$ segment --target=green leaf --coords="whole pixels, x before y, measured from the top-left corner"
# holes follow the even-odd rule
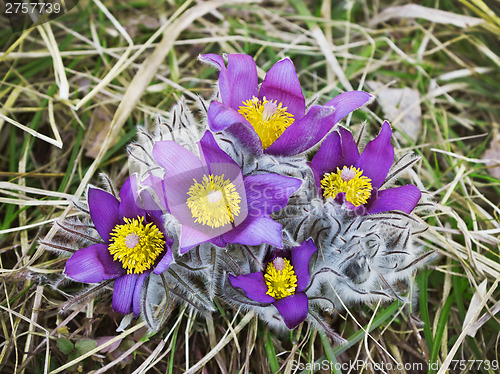
[[[81,340],[75,343],[75,349],[82,355],[88,352],[97,347],[97,342],[94,340],[87,339],[85,340]]]
[[[74,349],[74,347],[73,343],[69,340],[65,338],[58,338],[56,343],[58,348],[62,353],[67,355],[71,353]]]

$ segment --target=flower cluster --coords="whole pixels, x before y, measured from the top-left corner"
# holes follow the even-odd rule
[[[391,125],[384,121],[378,135],[366,144],[362,152],[351,131],[336,124],[350,113],[371,101],[373,96],[362,91],[345,92],[322,105],[307,106],[293,63],[288,59],[280,60],[269,70],[259,87],[255,61],[248,55],[232,54],[225,57],[209,54],[199,57],[219,70],[218,88],[206,110],[206,122],[200,125],[181,102],[173,108],[169,120],[159,119],[153,132],[140,129],[137,142],[129,145],[129,176],[118,193],[106,177],[107,190],[89,186],[86,203],[74,202],[86,213],[84,221],[68,221],[59,224],[62,231],[75,237],[64,273],[69,279],[90,284],[114,281],[112,307],[116,312],[144,317],[152,329],[159,328],[168,303],[183,302],[205,313],[214,312],[214,299],[254,311],[274,327],[293,329],[305,320],[340,339],[326,324],[322,315],[355,303],[405,298],[414,273],[428,256],[413,240],[425,227],[412,212],[421,199],[421,191],[413,184],[394,187],[398,175],[418,159],[406,154],[394,163]],[[60,250],[64,247],[54,242],[45,244]]]

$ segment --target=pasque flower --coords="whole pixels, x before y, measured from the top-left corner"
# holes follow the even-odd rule
[[[228,242],[249,245],[256,245],[267,243],[278,247],[282,246],[282,226],[270,218],[270,214],[285,207],[289,198],[301,185],[300,180],[275,174],[265,174],[242,176],[240,167],[219,147],[210,131],[206,131],[199,143],[201,159],[174,141],[159,141],[154,145],[153,154],[155,161],[163,168],[165,173],[161,184],[151,187],[159,194],[164,193],[166,208],[181,224],[180,254],[184,253],[194,246],[209,241],[223,248]]]
[[[232,286],[243,290],[246,296],[251,300],[263,303],[269,303],[275,306],[282,317],[285,324],[289,329],[293,329],[306,319],[309,310],[308,299],[305,291],[310,282],[310,274],[309,265],[311,257],[318,250],[311,239],[304,242],[299,246],[285,251],[277,251],[273,258],[267,263],[263,272],[258,272],[235,276],[229,274],[229,280]]]
[[[337,131],[331,133],[325,139],[311,162],[311,166],[315,175],[318,190],[325,199],[331,198],[352,208],[364,210],[367,214],[371,214],[394,210],[398,210],[409,213],[414,209],[421,196],[420,190],[412,184],[380,190],[393,163],[394,157],[394,149],[390,142],[392,134],[390,124],[385,120],[378,136],[367,144],[361,155],[351,132],[340,126]]]
[[[306,151],[320,141],[334,125],[349,113],[370,101],[371,95],[362,91],[351,91],[339,95],[323,106],[313,104],[306,113],[305,99],[293,63],[287,58],[278,62],[268,71],[262,84],[259,89],[256,65],[252,57],[244,54],[227,54],[228,65],[226,66],[221,56],[212,54],[200,55],[200,60],[213,65],[220,70],[219,81],[219,89],[222,102],[215,101],[211,102],[208,111],[208,122],[211,130],[215,132],[226,130],[232,133],[243,143],[258,153],[266,153],[276,155],[293,155]]]
[[[164,230],[161,210],[146,210],[138,205],[141,201],[138,196],[135,174],[127,179],[120,191],[120,200],[111,194],[101,189],[90,187],[88,191],[88,204],[91,218],[104,243],[95,244],[78,250],[68,260],[64,271],[67,276],[77,281],[85,283],[96,283],[106,280],[115,279],[113,292],[112,307],[116,311],[125,315],[133,311],[136,317],[140,314],[140,296],[145,277],[152,272],[159,274],[168,268],[173,259],[170,247],[172,241]]]

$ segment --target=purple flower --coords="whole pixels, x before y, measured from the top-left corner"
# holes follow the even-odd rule
[[[411,184],[389,189],[379,190],[385,180],[394,159],[394,149],[390,142],[392,134],[390,124],[385,120],[378,136],[367,144],[364,150],[360,155],[355,141],[351,132],[343,127],[339,127],[338,132],[333,132],[326,137],[317,153],[311,161],[311,166],[314,173],[319,193],[326,198],[331,198],[363,213],[371,214],[394,210],[398,210],[409,213],[414,209],[421,196],[420,190],[415,186]]]
[[[85,283],[96,283],[106,280],[115,279],[112,303],[113,310],[126,315],[132,311],[137,318],[140,312],[140,299],[142,286],[147,275],[152,271],[157,275],[167,269],[173,259],[170,247],[172,240],[165,234],[161,210],[146,210],[139,206],[140,202],[136,188],[136,179],[134,175],[127,179],[120,191],[120,201],[113,195],[103,190],[91,187],[88,191],[88,202],[91,218],[99,234],[105,243],[92,245],[77,251],[68,260],[64,271],[67,276],[77,281]]]
[[[323,106],[319,105],[311,106],[307,113],[303,93],[293,63],[287,58],[277,62],[268,72],[259,90],[256,65],[250,56],[243,54],[227,54],[228,65],[226,66],[221,56],[212,54],[200,55],[200,60],[213,65],[220,70],[219,81],[219,89],[222,102],[214,101],[210,104],[208,111],[208,122],[211,130],[215,132],[226,130],[234,134],[242,142],[258,154],[263,152],[275,155],[293,155],[306,151],[320,141],[337,122],[354,110],[364,105],[371,99],[371,95],[362,91],[351,91],[339,95]]]
[[[157,183],[151,188],[159,194],[164,193],[165,207],[181,224],[180,254],[183,254],[193,247],[208,241],[222,247],[229,243],[237,243],[247,245],[256,245],[267,243],[278,247],[282,246],[281,225],[270,218],[270,214],[285,207],[289,198],[301,185],[300,180],[275,174],[262,174],[243,177],[239,166],[225,153],[219,147],[210,131],[207,131],[199,143],[201,160],[189,151],[173,141],[161,141],[156,143],[153,149],[153,155],[157,163],[164,168],[165,174],[161,184]]]
[[[294,248],[284,255],[280,254],[266,264],[265,271],[236,276],[229,274],[229,280],[232,286],[242,289],[247,297],[254,301],[273,304],[277,309],[289,329],[293,329],[306,319],[308,312],[308,298],[304,290],[309,286],[310,278],[309,264],[312,256],[318,250],[311,239],[304,242],[299,246]]]

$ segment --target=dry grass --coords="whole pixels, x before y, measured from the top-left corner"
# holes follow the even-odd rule
[[[327,358],[333,363],[359,359],[374,363],[419,363],[438,362],[441,374],[458,359],[498,361],[500,292],[499,237],[500,232],[499,181],[490,174],[500,163],[500,145],[491,140],[499,132],[500,110],[497,91],[500,73],[498,5],[493,2],[452,0],[418,2],[433,10],[398,8],[405,1],[312,1],[268,2],[263,6],[256,1],[83,1],[68,15],[12,36],[5,20],[1,18],[0,89],[0,337],[0,372],[32,373],[73,371],[90,372],[171,372],[242,373],[293,372],[293,359],[309,364]],[[196,61],[199,53],[217,53],[245,52],[255,57],[262,76],[278,59],[289,55],[295,63],[306,97],[325,102],[342,91],[354,88],[382,94],[385,88],[409,88],[419,96],[390,119],[398,134],[397,153],[412,150],[423,157],[408,178],[430,193],[437,205],[436,211],[419,213],[430,226],[420,243],[440,254],[440,259],[415,277],[420,294],[411,307],[396,304],[353,307],[340,315],[333,315],[329,322],[350,343],[339,347],[304,324],[288,336],[278,338],[258,320],[223,306],[210,320],[180,306],[172,310],[163,329],[148,336],[143,322],[135,321],[118,334],[121,317],[110,310],[110,293],[103,292],[87,303],[69,305],[62,314],[59,310],[80,288],[59,281],[66,260],[46,251],[37,241],[45,235],[56,235],[50,224],[59,218],[77,214],[69,202],[70,196],[81,196],[89,182],[98,183],[97,171],[104,169],[119,186],[128,174],[125,144],[134,138],[137,124],[150,126],[156,113],[168,117],[168,110],[183,94],[190,107],[197,108],[197,95],[209,99],[217,73]],[[365,119],[373,130],[385,115],[378,100],[367,109],[355,113],[346,123],[355,129]],[[490,143],[498,156],[482,158]],[[411,120],[415,109],[421,109],[421,120]],[[476,366],[470,372],[494,372]],[[416,139],[408,136],[415,129]]]

